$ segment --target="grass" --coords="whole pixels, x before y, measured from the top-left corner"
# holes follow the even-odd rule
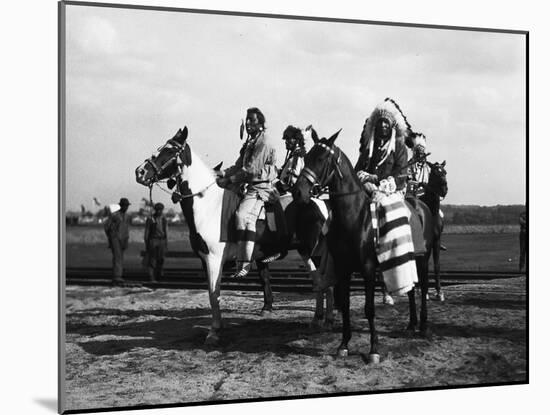
[[[501,271],[517,271],[519,262],[519,241],[518,232],[503,231],[509,228],[490,228],[475,226],[470,227],[462,226],[455,228],[448,227],[442,238],[442,242],[449,250],[441,253],[441,270]],[[67,231],[66,245],[67,251],[67,267],[111,267],[111,254],[102,228],[94,227],[70,227]],[[131,268],[141,267],[140,251],[144,249],[143,236],[143,228],[136,227],[131,229],[129,247],[125,254],[125,266]],[[173,251],[190,251],[187,228],[183,227],[171,227],[169,231],[168,250]],[[166,258],[166,268],[188,266],[190,261],[199,262],[192,260],[186,260],[175,258]],[[286,260],[276,263],[281,265],[296,266],[302,262],[296,253],[290,253]]]

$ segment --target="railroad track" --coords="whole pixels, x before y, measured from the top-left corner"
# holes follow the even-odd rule
[[[125,280],[128,286],[141,285],[153,288],[194,289],[207,289],[207,280],[203,269],[187,267],[188,268],[171,268],[165,269],[165,274],[161,281],[154,283],[150,283],[145,270],[131,269],[125,270]],[[270,270],[271,276],[270,282],[273,291],[284,292],[311,292],[313,285],[306,269],[286,268],[275,268]],[[483,281],[489,281],[495,279],[512,278],[525,275],[524,273],[506,272],[451,271],[441,272],[441,286],[470,284]],[[66,268],[66,285],[111,285],[112,268],[83,268]],[[247,277],[237,280],[229,278],[231,271],[227,270],[222,277],[221,284],[221,290],[257,291],[262,289],[258,273],[252,270]],[[359,274],[353,274],[350,287],[352,291],[363,290],[364,284]],[[434,286],[434,275],[430,272],[430,286]]]

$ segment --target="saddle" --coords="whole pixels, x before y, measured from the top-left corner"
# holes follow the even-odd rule
[[[264,202],[264,206],[257,222],[264,222],[269,231],[275,233],[278,240],[283,240],[288,233],[286,224],[286,220],[284,211],[287,205],[293,200],[291,196],[289,201],[287,197],[272,198],[268,201]],[[236,233],[235,215],[242,197],[241,195],[229,189],[225,189],[223,195],[221,219],[220,234],[220,242],[237,242]]]

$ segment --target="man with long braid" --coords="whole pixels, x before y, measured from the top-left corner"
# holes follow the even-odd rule
[[[273,191],[273,183],[277,177],[276,158],[275,148],[265,132],[265,118],[262,112],[256,107],[247,109],[246,123],[247,139],[240,151],[240,155],[235,164],[221,173],[218,182],[222,188],[229,184],[242,185],[244,196],[240,203],[236,213],[236,222],[238,246],[237,255],[237,272],[232,276],[238,278],[245,277],[250,270],[256,235],[256,222],[264,205]]]

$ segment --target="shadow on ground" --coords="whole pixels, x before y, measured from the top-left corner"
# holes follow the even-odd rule
[[[210,309],[205,309],[171,310],[138,310],[94,309],[72,315],[67,326],[67,335],[86,336],[93,338],[78,344],[87,352],[96,355],[113,355],[128,352],[136,348],[152,348],[185,351],[200,349],[207,351],[213,350],[211,346],[203,345],[211,320]],[[271,352],[280,356],[297,353],[316,357],[321,353],[321,349],[287,345],[303,338],[314,331],[309,326],[309,321],[300,322],[270,319],[251,319],[247,317],[227,317],[229,310],[222,310],[224,328],[221,332],[221,343],[215,348],[225,352],[237,351],[245,353]],[[114,316],[118,323],[91,326],[78,321],[89,317],[100,318],[104,321],[111,321]],[[101,340],[94,340],[93,337],[110,335],[124,338]],[[150,320],[150,316],[162,316],[160,320]],[[139,320],[126,323],[123,320]]]

